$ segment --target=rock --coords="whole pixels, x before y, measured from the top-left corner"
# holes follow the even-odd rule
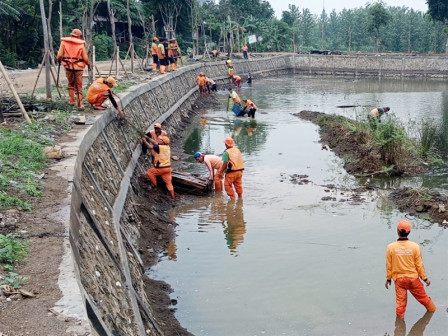
[[[63,157],[62,152],[62,148],[59,146],[48,146],[50,147],[45,147],[42,152],[44,156],[50,159],[59,159]]]
[[[11,295],[9,298],[12,300],[17,301],[21,299],[22,299],[22,295],[19,293],[17,294]]]
[[[72,121],[76,124],[86,124],[86,117],[83,115],[79,116],[76,116],[72,117]]]
[[[422,212],[424,211],[424,207],[423,205],[419,205],[415,207],[415,211],[418,212]]]
[[[36,296],[35,294],[31,292],[24,289],[19,289],[19,293],[24,297],[27,298],[35,298]]]

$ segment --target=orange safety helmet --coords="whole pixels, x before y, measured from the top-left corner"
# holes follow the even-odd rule
[[[225,144],[229,147],[233,147],[235,144],[235,142],[233,138],[229,137],[227,137],[224,141]]]
[[[74,28],[70,34],[71,36],[80,38],[82,35],[82,31],[79,29],[75,28],[75,30]]]
[[[170,140],[168,136],[159,136],[159,140],[161,140],[165,145],[169,145],[170,144]]]

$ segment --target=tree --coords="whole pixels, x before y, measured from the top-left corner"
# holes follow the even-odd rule
[[[428,5],[428,13],[431,17],[433,20],[442,22],[444,26],[444,30],[445,34],[447,34],[448,16],[448,2],[445,0],[427,0],[426,2]],[[447,39],[445,46],[445,53],[448,53],[448,36]]]
[[[19,16],[19,11],[18,11],[13,7],[8,4],[4,1],[0,1],[0,17],[5,16],[10,16],[17,20]]]
[[[388,24],[391,20],[391,15],[386,9],[381,1],[368,6],[368,12],[370,17],[370,21],[368,25],[368,30],[371,32],[375,32],[375,36],[376,46],[375,51],[378,52],[380,43],[380,29]]]

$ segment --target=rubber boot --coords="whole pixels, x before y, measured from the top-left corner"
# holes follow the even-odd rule
[[[166,70],[165,72],[166,66],[165,65],[161,65],[160,68],[160,73],[162,74],[166,74]]]
[[[69,97],[69,105],[73,106],[75,103],[75,90],[70,88],[68,89]]]
[[[428,312],[432,312],[436,311],[437,308],[436,307],[433,301],[432,302],[432,298],[430,302],[426,307],[426,308]]]
[[[152,66],[152,71],[157,71],[157,63],[153,63]]]
[[[82,93],[77,93],[77,102],[78,110],[84,110],[85,108],[83,104],[82,105],[83,95]]]
[[[175,198],[174,190],[170,190],[172,191],[169,191],[171,198],[172,199],[174,200]]]

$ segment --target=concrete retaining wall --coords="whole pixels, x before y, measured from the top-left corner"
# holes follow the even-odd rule
[[[367,76],[408,77],[444,78],[448,77],[448,57],[444,56],[429,56],[421,57],[417,56],[351,55],[312,55],[303,54],[294,56],[294,67],[296,72],[315,74],[321,74],[363,76]]]
[[[133,173],[143,173],[146,168],[137,163],[141,153],[140,134],[157,122],[163,122],[168,134],[177,134],[180,121],[190,113],[192,104],[198,95],[195,79],[200,70],[221,83],[227,82],[227,70],[224,62],[212,62],[183,67],[179,71],[158,77],[150,82],[133,87],[132,91],[121,95],[121,103],[129,121],[121,124],[116,117],[116,111],[109,110],[90,128],[81,145],[75,168],[71,208],[70,239],[76,264],[76,274],[92,325],[99,335],[164,335],[154,317],[143,285],[144,269],[136,246],[140,230],[134,192],[130,184]],[[249,72],[262,76],[268,74],[284,74],[289,72],[364,75],[411,75],[445,77],[448,73],[448,58],[379,57],[369,56],[284,55],[276,57],[234,62],[236,74],[245,74]]]

